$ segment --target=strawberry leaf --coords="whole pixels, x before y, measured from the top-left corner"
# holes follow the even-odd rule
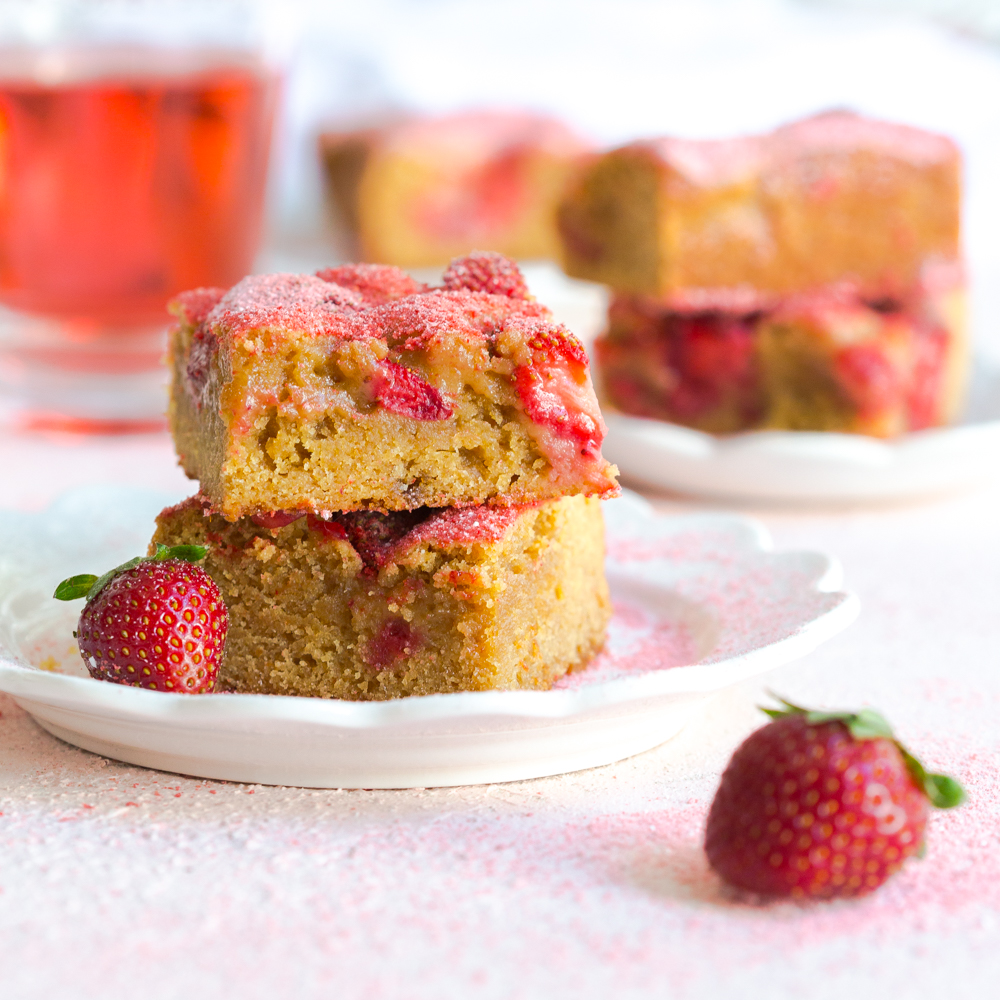
[[[924,786],[930,800],[935,807],[944,809],[958,806],[965,802],[967,797],[964,789],[959,782],[949,776],[941,774],[929,774]]]
[[[90,590],[87,595],[87,603],[94,599],[107,584],[117,576],[126,571],[133,568],[143,561],[147,561],[145,557],[134,557],[134,558],[107,572],[97,579]]]
[[[889,724],[881,714],[871,708],[865,708],[856,713],[852,713],[843,719],[854,738],[859,740],[883,738],[891,740],[895,737]]]
[[[897,746],[901,753],[908,770],[915,783],[922,788],[933,806],[944,809],[956,807],[966,801],[966,793],[958,781],[946,775],[927,773],[921,762],[896,740]]]
[[[809,725],[818,725],[832,721],[841,722],[846,726],[855,740],[886,739],[896,745],[915,784],[924,791],[932,805],[938,808],[951,808],[966,802],[966,793],[958,781],[946,775],[928,773],[920,761],[909,752],[896,738],[887,720],[875,709],[865,708],[857,712],[843,711],[812,711],[796,705],[769,691],[769,695],[785,707],[780,709],[761,708],[763,712],[773,719],[799,714],[804,715]]]
[[[854,738],[859,740],[881,738],[893,740],[894,735],[888,723],[882,715],[873,709],[867,708],[857,711],[826,711],[810,710],[795,704],[769,691],[768,694],[783,705],[782,709],[760,709],[773,719],[799,714],[805,715],[808,725],[820,725],[826,722],[838,721],[845,724]]]
[[[96,576],[92,574],[81,574],[62,581],[57,587],[53,595],[55,599],[66,601],[86,597],[92,587],[97,580]]]
[[[112,579],[144,562],[174,559],[195,563],[205,558],[207,551],[207,547],[196,545],[183,545],[168,547],[158,543],[155,554],[149,557],[143,556],[133,558],[98,577],[91,574],[81,574],[62,581],[57,587],[53,596],[60,600],[71,600],[85,597],[89,604]]]
[[[155,562],[170,559],[175,559],[194,563],[204,559],[207,553],[207,547],[198,545],[180,545],[169,548],[158,543],[155,555],[151,557]]]

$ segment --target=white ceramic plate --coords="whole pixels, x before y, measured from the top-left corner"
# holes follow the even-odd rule
[[[760,501],[837,502],[895,500],[947,493],[983,484],[1000,474],[1000,372],[980,361],[974,369],[968,406],[963,420],[955,426],[907,434],[898,440],[884,441],[859,435],[822,432],[755,432],[719,437],[669,423],[604,411],[609,431],[602,451],[631,480],[676,491],[715,498]]]
[[[840,568],[828,557],[813,553],[773,553],[765,529],[753,521],[718,514],[662,518],[634,494],[606,504],[609,573],[616,609],[606,650],[587,670],[563,679],[552,691],[462,693],[367,703],[252,695],[185,696],[118,686],[87,677],[71,636],[80,605],[58,603],[50,597],[58,580],[79,572],[98,571],[145,550],[156,511],[179,498],[135,490],[106,488],[75,491],[42,514],[6,513],[0,525],[0,685],[48,731],[75,745],[123,761],[191,775],[240,781],[320,787],[422,787],[503,781],[560,773],[613,762],[655,746],[674,736],[706,697],[730,684],[799,657],[848,625],[858,613],[857,598],[840,590]]]
[[[859,435],[799,432],[755,432],[718,437],[667,422],[638,418],[604,410],[609,432],[602,451],[631,481],[689,494],[731,500],[808,503],[903,500],[953,492],[981,485],[1000,475],[1000,369],[980,358],[973,367],[966,413],[956,426],[910,434],[890,442]],[[594,337],[605,328],[609,293],[603,286],[568,278],[552,264],[528,263],[522,266],[532,292],[591,348]]]

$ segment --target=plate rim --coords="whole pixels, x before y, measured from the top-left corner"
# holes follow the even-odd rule
[[[143,690],[82,677],[59,674],[19,663],[0,645],[0,690],[20,700],[124,718],[169,721],[192,727],[210,720],[217,724],[244,722],[300,722],[343,730],[384,730],[451,719],[488,718],[569,720],[645,699],[704,695],[803,656],[850,625],[861,611],[858,595],[842,587],[842,569],[837,558],[810,549],[775,552],[770,534],[761,521],[744,515],[719,512],[661,514],[644,498],[626,489],[618,501],[621,509],[631,508],[639,516],[680,524],[688,522],[739,526],[744,533],[740,550],[775,556],[809,555],[818,557],[819,569],[803,586],[810,591],[838,596],[836,603],[774,642],[717,661],[678,666],[633,677],[618,678],[571,690],[454,692],[369,702],[260,694],[218,693],[197,696]],[[92,486],[64,493],[54,504],[77,495],[95,492]],[[620,563],[612,559],[606,564],[609,577],[620,575]],[[138,487],[125,487],[135,495],[160,493]],[[15,513],[44,518],[52,506],[45,511]]]

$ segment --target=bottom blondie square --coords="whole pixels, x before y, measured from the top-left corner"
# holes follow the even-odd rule
[[[584,666],[603,643],[611,609],[603,569],[604,547],[603,523],[599,500],[575,497],[513,507],[423,508],[414,511],[338,513],[325,520],[317,515],[286,512],[227,521],[201,497],[194,497],[160,514],[152,544],[200,544],[209,549],[204,566],[219,586],[229,610],[230,626],[219,678],[219,690],[369,700],[447,692],[547,688],[561,675]]]
[[[609,330],[595,345],[604,400],[626,414],[675,422],[714,434],[763,429],[851,432],[885,438],[950,423],[962,404],[968,360],[962,285],[920,291],[909,300],[865,302],[850,286],[832,286],[789,297],[753,313],[710,307],[698,312],[680,312],[642,297],[616,295],[609,310]]]

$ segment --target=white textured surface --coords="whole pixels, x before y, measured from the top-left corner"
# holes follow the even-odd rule
[[[707,870],[699,848],[701,825],[721,769],[738,741],[763,719],[752,709],[762,692],[751,682],[712,702],[703,717],[666,746],[622,763],[568,776],[485,787],[396,792],[309,791],[187,779],[110,762],[62,744],[36,727],[7,697],[0,698],[0,959],[5,999],[243,997],[449,998],[773,997],[988,997],[1000,975],[1000,794],[996,767],[1000,742],[999,490],[926,506],[783,515],[758,511],[782,548],[816,548],[836,552],[865,609],[857,624],[803,661],[769,675],[768,684],[790,697],[825,706],[877,704],[927,762],[962,776],[973,794],[970,806],[932,819],[930,853],[867,901],[806,909],[732,901]],[[0,468],[19,472],[0,479],[0,506],[40,506],[100,468],[107,481],[171,487],[173,474],[165,439],[91,444],[35,438],[0,441]]]
[[[856,625],[804,661],[770,675],[767,683],[788,696],[823,706],[877,704],[927,762],[963,777],[973,797],[965,809],[933,817],[928,855],[867,901],[806,909],[739,905],[708,874],[699,848],[700,826],[721,770],[738,741],[763,719],[752,707],[762,692],[751,682],[712,702],[702,721],[660,749],[616,765],[569,776],[481,788],[396,792],[305,791],[183,779],[103,760],[52,739],[0,696],[0,996],[14,1000],[241,998],[601,998],[976,998],[993,996],[1000,977],[1000,613],[1000,489],[929,505],[762,515],[780,547],[836,552],[866,609]],[[760,128],[825,105],[843,104],[949,131],[961,140],[969,157],[969,221],[979,342],[997,352],[1000,309],[997,176],[1000,63],[987,47],[920,28],[785,16],[783,4],[755,3],[707,14],[712,5],[651,3],[559,5],[509,1],[459,9],[451,3],[353,5],[332,4],[294,86],[304,105],[289,126],[309,126],[337,100],[444,108],[497,93],[564,111],[607,141],[669,129],[697,136]],[[64,488],[101,482],[184,489],[166,438],[127,438],[90,445],[67,438],[0,439],[0,506],[40,509]],[[493,40],[492,51],[450,43],[462,31]],[[565,32],[572,39],[556,62],[551,44]],[[394,36],[376,63],[369,52],[388,32]],[[620,53],[619,61],[588,56],[594,51]]]

